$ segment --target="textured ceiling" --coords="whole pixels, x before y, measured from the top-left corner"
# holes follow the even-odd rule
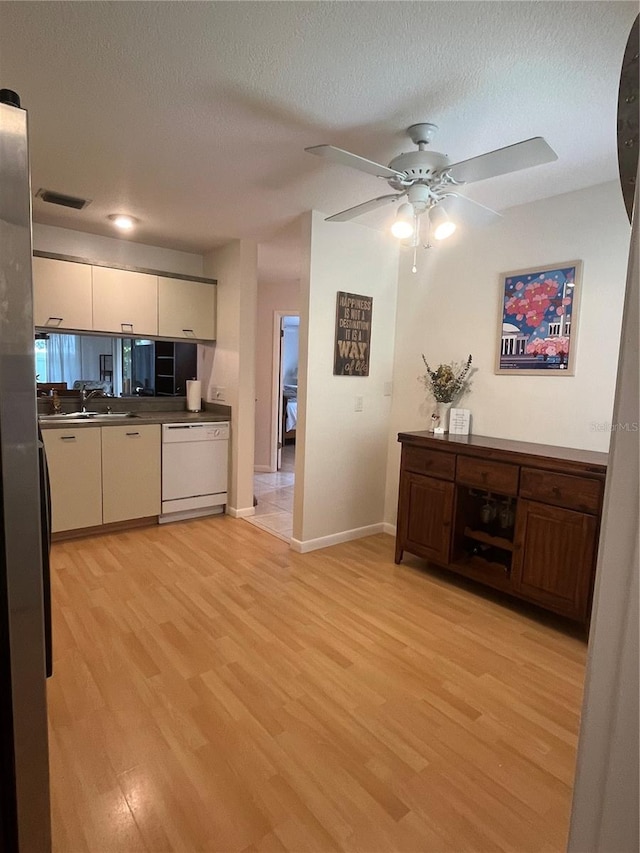
[[[496,210],[617,178],[616,121],[618,78],[627,37],[638,6],[633,2],[262,2],[0,2],[0,86],[17,90],[29,112],[33,191],[41,187],[93,199],[85,211],[71,211],[34,199],[35,221],[114,236],[107,214],[126,211],[141,219],[135,241],[202,253],[237,237],[266,240],[310,207],[330,214],[389,191],[385,181],[306,155],[303,147],[327,142],[384,163],[413,146],[403,132],[412,123],[430,120],[441,127],[432,147],[458,161],[533,136],[543,135],[560,156],[557,162],[470,186],[466,194]],[[276,264],[276,251],[264,254]]]

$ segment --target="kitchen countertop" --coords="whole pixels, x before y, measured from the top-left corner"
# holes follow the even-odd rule
[[[229,416],[216,414],[206,411],[195,412],[177,411],[140,411],[129,417],[116,416],[101,413],[93,417],[85,418],[74,418],[72,414],[65,417],[47,419],[51,416],[38,416],[39,424],[42,429],[66,429],[70,427],[82,429],[93,426],[125,426],[172,423],[190,423],[207,422],[212,423],[229,422]]]

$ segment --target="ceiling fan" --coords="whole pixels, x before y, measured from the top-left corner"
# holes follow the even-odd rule
[[[347,221],[384,205],[406,199],[399,207],[391,232],[399,239],[413,237],[414,253],[420,241],[420,217],[427,211],[434,239],[444,239],[456,229],[455,218],[474,228],[487,225],[501,218],[500,214],[459,194],[456,190],[463,185],[557,160],[557,155],[542,137],[535,137],[466,160],[451,164],[447,155],[427,149],[438,128],[433,123],[419,123],[408,127],[407,134],[419,150],[398,155],[386,166],[330,145],[321,145],[305,148],[307,152],[323,157],[337,164],[349,166],[363,172],[385,179],[394,192],[374,198],[328,217],[326,221]]]

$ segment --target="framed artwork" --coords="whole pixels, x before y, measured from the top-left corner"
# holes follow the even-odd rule
[[[336,302],[336,319],[334,353],[334,365],[333,374],[343,376],[369,376],[372,309],[372,297],[344,292],[338,292]]]
[[[562,263],[503,273],[500,277],[500,295],[499,340],[495,372],[499,374],[543,375],[575,375],[576,340],[582,266],[581,260]]]

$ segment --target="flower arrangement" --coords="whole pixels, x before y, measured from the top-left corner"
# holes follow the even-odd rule
[[[427,370],[426,374],[419,377],[427,390],[434,398],[436,402],[450,403],[467,390],[469,386],[468,380],[473,357],[469,355],[466,361],[462,363],[453,362],[439,365],[432,371],[423,353],[422,358]]]

